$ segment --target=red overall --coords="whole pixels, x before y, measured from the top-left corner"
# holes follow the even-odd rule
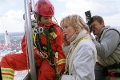
[[[24,70],[29,68],[28,64],[29,62],[27,63],[28,56],[27,51],[26,41],[26,37],[25,36],[26,36],[25,34],[23,38],[21,44],[22,53],[12,54],[7,55],[2,58],[1,63],[1,67],[4,69],[10,68],[14,71],[15,70]],[[36,48],[34,48],[34,55],[36,63],[36,67],[37,66],[39,67],[38,72],[38,80],[54,80],[55,73],[54,69],[50,66],[49,62],[45,59],[40,58],[36,53],[37,53],[38,49]],[[51,23],[51,25],[46,27],[49,27],[54,24],[55,24],[54,27],[56,31],[54,32],[58,35],[57,36],[53,41],[51,39],[50,43],[51,41],[51,44],[53,51],[58,52],[58,62],[61,61],[60,65],[59,63],[58,65],[58,69],[60,70],[64,70],[65,66],[65,55],[63,54],[62,47],[61,47],[63,43],[62,37],[63,39],[63,34],[60,28],[55,23]],[[46,45],[46,37],[44,35],[40,34],[42,44],[45,45]],[[7,73],[9,74],[2,72],[2,75],[7,75],[15,77],[14,76],[14,75]],[[47,28],[43,26],[42,26],[44,28]],[[39,25],[41,26],[40,24]]]

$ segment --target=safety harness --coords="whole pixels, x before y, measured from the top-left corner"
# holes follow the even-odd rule
[[[104,67],[103,72],[104,77],[105,76],[116,77],[120,77],[120,73],[116,72],[112,72],[108,70],[116,69],[117,70],[118,69],[119,71],[120,67],[120,63],[115,63],[112,65],[110,65],[106,67]]]
[[[34,42],[33,43],[34,43],[34,47],[38,49],[44,59],[44,53],[46,52],[47,58],[49,60],[50,65],[53,65],[54,64],[54,61],[53,60],[55,56],[55,52],[52,50],[51,43],[50,43],[50,40],[54,40],[57,36],[56,33],[54,32],[54,25],[51,26],[51,27],[48,28],[45,28],[44,30],[41,30],[41,32],[39,30],[41,29],[36,30],[36,28],[32,30],[34,30],[34,32],[37,31],[38,33],[35,33],[33,34],[33,38],[34,40],[33,40]],[[41,41],[40,34],[44,35],[46,37],[46,40],[47,40],[47,45],[43,45]],[[38,31],[39,31],[39,32]]]
[[[56,28],[55,30],[54,25],[55,27],[54,23],[51,27],[47,28],[46,28],[42,31],[40,32],[42,33],[34,34],[34,41],[33,39],[34,43],[34,46],[38,49],[41,54],[42,57],[43,55],[43,58],[47,60],[52,68],[55,70],[55,78],[53,79],[58,80],[59,77],[60,79],[60,75],[58,74],[57,67],[59,64],[65,63],[65,60],[62,59],[58,61],[58,53],[56,48],[56,52],[54,51],[53,51],[51,43],[51,41],[54,41],[57,36],[57,34],[55,32]],[[44,35],[45,36],[47,41],[47,45],[43,45],[41,41],[40,34]],[[44,52],[47,56],[45,58],[44,54]]]
[[[120,72],[112,72],[108,70],[112,70],[114,69],[118,70],[116,69],[120,70],[120,62],[115,61],[117,62],[113,64],[106,67],[104,67],[103,72],[104,77],[105,76],[116,77],[120,77]],[[108,28],[104,30],[101,36],[100,40],[97,40],[100,42],[103,38],[104,34],[109,30],[114,30],[118,32],[120,36],[120,32],[117,30],[113,28]],[[120,43],[119,43],[117,47],[120,47]],[[119,51],[120,53],[120,50]],[[117,52],[117,51],[116,50],[116,52]]]
[[[53,51],[51,46],[50,39],[52,40],[57,37],[57,36],[53,31],[54,27],[52,25],[52,27],[44,29],[43,34],[44,35],[45,35],[47,39],[47,42],[46,49],[44,45],[43,49],[47,51],[48,55],[48,59],[52,65],[53,63],[54,65],[54,60],[53,60],[55,56],[55,52]],[[54,38],[53,37],[54,34]],[[50,37],[50,35],[51,35],[51,36]]]

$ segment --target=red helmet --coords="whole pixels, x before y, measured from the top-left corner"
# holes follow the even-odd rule
[[[53,16],[54,14],[54,8],[52,4],[49,0],[38,0],[35,5],[34,9],[36,9],[34,11],[39,14],[43,16]]]

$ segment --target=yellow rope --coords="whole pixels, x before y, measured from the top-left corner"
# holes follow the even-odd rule
[[[74,47],[71,52],[69,56],[68,57],[68,63],[69,63],[74,51],[79,42],[85,39],[87,39],[91,40],[88,36],[84,36],[78,40],[74,45]],[[67,69],[64,73],[64,74],[68,74],[68,70]]]
[[[68,58],[68,64],[70,62],[71,56],[72,56],[75,49],[79,42],[85,39],[89,39],[90,41],[90,38],[86,36],[84,36],[78,40],[74,45],[74,47],[71,52]]]

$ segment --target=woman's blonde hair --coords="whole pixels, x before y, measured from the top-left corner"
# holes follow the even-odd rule
[[[89,34],[89,30],[90,31],[88,26],[84,21],[81,16],[77,15],[78,14],[75,14],[67,16],[61,20],[60,25],[62,27],[66,26],[70,26],[74,28],[76,31],[76,33],[78,33],[83,29],[85,29]]]

